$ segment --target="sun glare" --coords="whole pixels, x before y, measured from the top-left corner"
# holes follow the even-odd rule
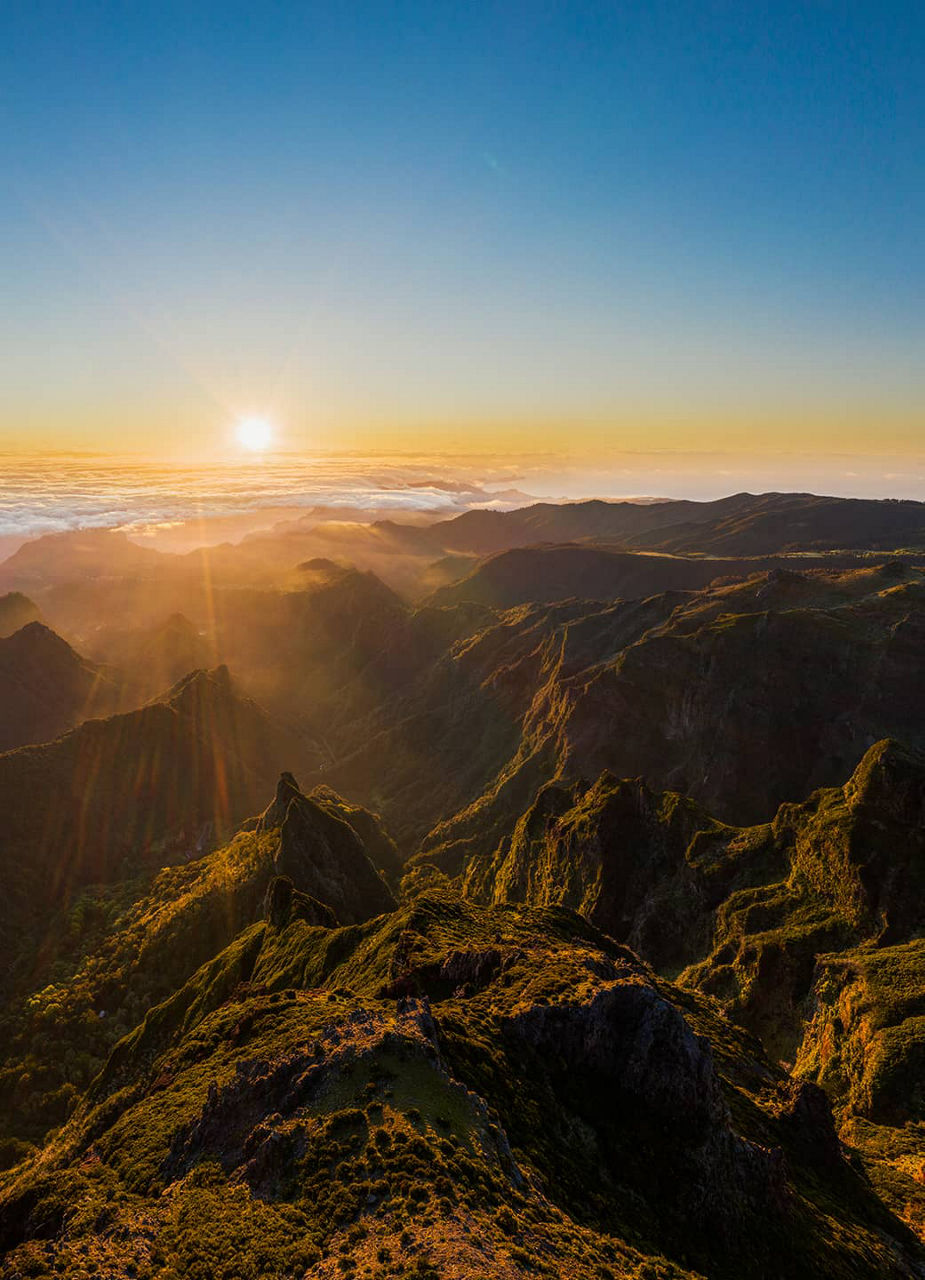
[[[271,423],[265,419],[257,417],[249,417],[237,421],[235,432],[237,441],[242,448],[252,452],[262,452],[268,449],[273,440],[273,428]]]

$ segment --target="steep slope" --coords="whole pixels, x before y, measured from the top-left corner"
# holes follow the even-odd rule
[[[80,1089],[97,1073],[116,1040],[133,1028],[153,1005],[172,995],[198,969],[266,913],[274,921],[299,917],[331,924],[361,922],[396,905],[376,867],[394,857],[394,848],[374,815],[349,805],[326,788],[304,797],[288,774],[281,779],[275,800],[226,846],[190,862],[140,874],[129,880],[87,886],[53,915],[39,952],[27,948],[25,959],[13,971],[0,1018],[0,1151],[14,1152],[23,1140],[39,1140],[49,1127],[66,1119]],[[295,840],[299,857],[291,857]]]
[[[548,781],[595,777],[605,769],[618,777],[642,776],[653,787],[687,793],[720,819],[741,825],[770,819],[781,803],[842,780],[872,743],[888,736],[925,748],[925,692],[917,674],[925,627],[925,579],[920,568],[891,562],[848,572],[772,572],[700,592],[617,608],[616,616],[649,613],[649,625],[633,634],[617,630],[607,644],[584,653],[579,640],[614,611],[585,606],[585,617],[566,623],[544,641],[545,662],[518,669],[530,686],[516,750],[476,802],[433,829],[422,845],[425,855],[457,873],[468,855],[491,853]]]
[[[717,1000],[726,1014],[759,1036],[771,1053],[823,1087],[834,1103],[842,1139],[858,1150],[886,1201],[920,1233],[925,1231],[925,1192],[919,1175],[925,1155],[925,1099],[920,1084],[925,1056],[925,945],[921,936],[925,907],[925,757],[885,740],[870,749],[845,786],[817,792],[803,803],[784,805],[770,824],[740,830],[717,822],[689,799],[603,774],[594,785],[548,786],[492,856],[475,857],[462,876],[466,891],[485,902],[574,907],[615,939],[627,942],[656,967]],[[425,870],[419,866],[408,880],[421,880]]]
[[[163,699],[136,712],[88,722],[58,740],[0,755],[0,790],[5,820],[0,864],[4,893],[0,906],[0,926],[40,931],[52,906],[63,905],[79,886],[125,878],[135,870],[196,856],[229,833],[271,791],[282,766],[299,759],[306,745],[277,727],[259,707],[236,693],[226,668],[191,674]]]
[[[738,829],[718,822],[692,801],[676,794],[652,792],[641,780],[619,780],[605,773],[594,784],[548,785],[493,854],[472,859],[463,875],[466,892],[483,901],[568,906],[578,910],[604,931],[631,945],[661,971],[685,970],[681,980],[713,995],[776,1054],[791,1059],[802,1035],[803,1003],[810,992],[816,957],[832,950],[908,939],[919,930],[925,905],[925,758],[887,740],[871,747],[845,786],[815,792],[805,803],[783,805],[771,823]]]
[[[355,923],[393,909],[396,903],[381,874],[374,866],[354,821],[345,814],[339,796],[329,800],[324,790],[311,797],[304,796],[290,773],[281,776],[274,801],[257,822],[257,834],[278,828],[279,836],[273,865],[278,876],[287,878],[297,889],[321,901],[332,910],[337,921],[346,924]]]
[[[216,593],[212,606],[215,647],[236,672],[241,672],[254,696],[277,712],[306,713],[323,729],[331,728],[332,716],[341,717],[367,705],[414,672],[417,666],[417,644],[407,625],[410,610],[376,575],[330,564],[302,571],[299,590],[276,591],[243,589]],[[368,668],[388,650],[395,659],[375,677]]]
[[[482,606],[466,605],[450,609],[422,609],[409,618],[407,629],[396,637],[396,649],[387,648],[369,670],[364,687],[389,690],[369,712],[337,727],[337,756],[318,777],[381,813],[407,854],[436,822],[475,800],[516,751],[523,723],[536,695],[563,663],[588,664],[635,639],[657,621],[664,621],[677,601],[661,596],[653,602],[620,604],[604,608],[581,602],[525,607],[499,614]],[[396,668],[418,676],[397,681],[390,675]]]
[[[914,1242],[841,1157],[821,1093],[787,1079],[697,997],[657,981],[634,957],[566,911],[483,910],[445,895],[431,895],[365,926],[333,931],[300,919],[248,929],[119,1044],[73,1117],[37,1157],[8,1172],[0,1188],[0,1242],[10,1277],[40,1266],[74,1277],[86,1268],[105,1274],[208,1276],[382,1274],[520,1279],[531,1275],[727,1278],[829,1276],[911,1277],[922,1260]]]
[[[526,903],[536,906],[564,906],[575,909],[610,936],[629,944],[658,969],[676,971],[707,953],[712,934],[713,912],[742,868],[737,853],[755,848],[749,832],[722,826],[692,801],[676,794],[652,792],[641,779],[621,780],[605,773],[593,784],[548,784],[518,821],[510,839],[503,840],[492,854],[474,856],[463,869],[462,882],[466,894],[480,901]],[[746,876],[752,874],[761,854],[747,860]]]
[[[118,692],[108,674],[82,658],[63,639],[36,620],[0,641],[0,752],[31,743],[45,742],[57,737],[91,716],[108,714],[117,708]]]
[[[329,728],[331,710],[341,716],[350,711],[343,691],[351,687],[366,702],[384,692],[374,685],[364,694],[361,679],[370,661],[390,646],[411,673],[418,653],[412,634],[400,645],[411,610],[375,575],[323,561],[311,562],[287,578],[286,585],[274,585],[272,573],[259,585],[216,574],[211,548],[198,565],[184,557],[161,556],[169,566],[148,577],[96,580],[83,588],[65,584],[44,598],[49,612],[65,621],[95,659],[122,671],[131,697],[151,690],[157,681],[205,664],[221,663],[230,667],[248,693],[278,716],[294,722],[312,720]],[[397,662],[383,678],[394,681],[400,677]]]
[[[833,1102],[843,1138],[861,1153],[871,1181],[881,1198],[890,1205],[925,1239],[925,1183],[921,1174],[925,1160],[925,1102],[922,1085],[925,1069],[925,940],[919,936],[911,941],[881,948],[864,947],[819,957],[807,1006],[808,1017],[795,1068],[804,1077],[822,1084]]]

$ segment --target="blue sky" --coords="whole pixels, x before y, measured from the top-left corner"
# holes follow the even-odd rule
[[[13,3],[0,10],[0,239],[5,300],[0,331],[6,374],[0,386],[0,439],[136,446],[215,440],[238,412],[270,413],[293,446],[549,444],[563,435],[592,447],[817,448],[917,448],[920,435],[925,178],[925,15],[913,4],[561,4]]]

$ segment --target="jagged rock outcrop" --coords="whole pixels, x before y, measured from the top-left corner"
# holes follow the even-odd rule
[[[263,833],[281,828],[286,818],[291,803],[303,797],[297,781],[291,772],[284,771],[280,776],[273,799],[270,804],[259,817],[256,826],[257,833]]]
[[[683,978],[718,996],[775,1051],[790,1059],[801,1039],[804,1004],[810,992],[818,956],[864,944],[881,946],[919,932],[925,896],[925,758],[887,739],[870,748],[845,786],[817,792],[801,805],[783,805],[763,840],[755,833],[751,857],[768,868],[762,882],[736,885],[716,911],[712,950],[705,960],[691,967]],[[773,874],[773,849],[781,860],[779,874]]]
[[[671,793],[654,793],[641,779],[619,780],[605,773],[592,786],[581,782],[570,786],[548,784],[491,857],[474,857],[461,878],[466,892],[481,900],[569,906],[614,937],[628,943],[660,969],[680,968],[708,948],[712,913],[732,879],[731,867],[725,877],[717,866],[704,867],[707,850],[726,846],[737,833],[710,817],[691,800]]]
[[[273,878],[267,889],[264,907],[264,914],[267,921],[277,929],[284,929],[294,920],[302,920],[309,924],[334,929],[339,923],[332,909],[309,895],[301,892],[295,888],[291,879],[278,875]]]
[[[347,808],[330,790],[315,796],[303,796],[292,774],[282,773],[274,799],[260,818],[257,827],[258,833],[279,829],[278,845],[274,860],[276,875],[288,878],[296,889],[327,905],[342,923],[356,923],[393,909],[395,901],[384,879],[373,865],[366,847],[354,827],[337,811]],[[365,817],[372,820],[364,825],[378,827],[371,815]],[[379,832],[382,843],[388,839]]]
[[[843,787],[819,790],[802,803],[783,805],[771,823],[740,829],[717,822],[691,801],[672,793],[655,793],[640,780],[618,780],[606,774],[592,784],[549,785],[491,857],[475,857],[461,879],[467,891],[486,901],[572,906],[664,971],[717,999],[727,1014],[756,1034],[773,1054],[825,1089],[825,1095],[808,1085],[779,1110],[782,1122],[790,1111],[822,1124],[814,1144],[818,1158],[832,1167],[838,1158],[834,1133],[823,1124],[831,1100],[843,1138],[859,1149],[888,1202],[919,1228],[925,1221],[925,1192],[918,1174],[924,1150],[912,1132],[925,1118],[925,1102],[920,1083],[925,1062],[925,947],[920,936],[925,900],[925,757],[887,739],[871,747]]]
[[[521,1041],[549,1064],[549,1069],[576,1102],[586,1122],[619,1131],[621,1144],[632,1145],[634,1136],[649,1154],[646,1166],[638,1172],[640,1182],[665,1211],[684,1217],[693,1236],[703,1231],[735,1239],[747,1219],[765,1215],[764,1229],[786,1220],[788,1196],[782,1150],[759,1146],[737,1137],[708,1042],[695,1035],[679,1011],[652,988],[641,983],[621,981],[612,981],[581,1000],[536,1004],[515,1014],[503,1024],[502,1035]],[[664,1170],[670,1166],[674,1176],[666,1180]]]
[[[790,1059],[802,1035],[802,1004],[809,992],[818,955],[834,949],[907,938],[919,929],[925,900],[925,758],[888,739],[870,748],[844,787],[819,791],[803,803],[783,805],[771,823],[744,829],[717,822],[687,797],[655,792],[640,780],[618,780],[605,773],[594,784],[548,785],[491,857],[473,857],[461,879],[466,892],[484,901],[571,906],[617,939],[626,942],[662,971],[686,970],[682,979],[718,996],[729,1011],[756,1032],[772,1050]]]
[[[0,1023],[4,1033],[6,1070],[0,1073],[0,1163],[5,1141],[35,1140],[66,1117],[75,1084],[86,1085],[102,1066],[111,1049],[152,1007],[176,993],[200,965],[265,922],[281,934],[294,925],[333,930],[341,923],[332,907],[296,887],[289,877],[276,875],[275,859],[280,847],[280,826],[259,829],[257,818],[243,827],[228,845],[176,866],[164,867],[152,882],[134,880],[101,891],[95,886],[78,895],[76,909],[67,902],[54,916],[40,947],[23,946],[17,966],[10,965]],[[353,836],[345,869],[346,893],[355,916],[363,915],[365,875],[381,895],[383,887],[367,858],[361,861]],[[359,826],[376,832],[378,845],[389,843],[375,816],[356,809],[328,790],[323,796],[326,824],[343,813]],[[68,1055],[51,1052],[40,1070],[25,1070],[25,1062],[34,1060],[36,1039],[49,1017],[54,1019],[58,1036],[70,1046]],[[250,979],[254,952],[245,940],[228,987]],[[71,939],[75,919],[85,926],[76,956]],[[116,917],[99,909],[110,896],[123,905]],[[290,785],[301,799],[291,775],[283,776],[277,797]],[[153,1043],[160,1043],[161,1022],[147,1029]],[[314,871],[310,878],[317,890],[321,880]],[[275,800],[266,812],[273,815]]]

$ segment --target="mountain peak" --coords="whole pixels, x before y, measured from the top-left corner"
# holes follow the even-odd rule
[[[72,729],[83,720],[110,713],[117,705],[118,691],[101,669],[88,662],[65,640],[41,621],[32,620],[11,634],[0,638],[0,703],[4,711],[0,728],[0,750],[7,750],[32,743],[49,741]]]
[[[883,814],[917,826],[925,826],[925,756],[893,739],[887,738],[875,743],[868,749],[845,786],[845,798],[853,809],[876,807]]]
[[[153,701],[166,704],[180,710],[193,704],[216,700],[227,701],[235,694],[234,684],[228,667],[222,664],[213,669],[199,668],[188,673],[179,680],[164,694]]]
[[[290,804],[302,795],[298,782],[291,772],[285,771],[280,775],[273,801],[260,816],[257,823],[257,831],[261,833],[281,827],[286,817]]]

